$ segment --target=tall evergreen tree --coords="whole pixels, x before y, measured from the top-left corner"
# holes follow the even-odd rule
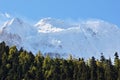
[[[97,74],[96,70],[97,72],[97,67],[95,58],[93,56],[91,60],[90,59],[90,63],[91,75],[91,79],[89,80],[97,80]]]

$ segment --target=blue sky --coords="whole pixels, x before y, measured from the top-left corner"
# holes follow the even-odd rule
[[[0,12],[1,12],[5,13],[6,12],[15,16],[19,16],[26,17],[28,19],[32,20],[36,20],[36,21],[42,18],[49,17],[57,18],[62,19],[71,19],[76,20],[80,19],[84,20],[93,18],[94,19],[99,19],[104,20],[117,25],[120,26],[120,0],[0,0]]]

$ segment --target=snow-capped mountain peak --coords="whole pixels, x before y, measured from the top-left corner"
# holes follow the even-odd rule
[[[22,21],[22,20],[18,18],[14,18],[4,23],[3,28],[3,32],[12,33],[13,34],[17,34],[23,37],[36,33],[38,31],[35,29],[36,28]]]
[[[58,19],[47,17],[49,18],[44,18],[39,21],[39,22],[34,25],[37,26],[42,26],[46,24],[50,24],[54,27],[60,26],[59,25],[59,24],[63,25],[61,24],[65,22],[63,21]]]
[[[20,25],[24,22],[18,18],[14,18],[10,20],[5,22],[5,25],[4,23],[3,27],[13,25],[13,24]]]
[[[49,33],[50,32],[60,32],[65,30],[66,29],[74,27],[78,27],[79,26],[75,24],[71,24],[68,22],[63,20],[52,18],[48,17],[50,18],[46,18],[42,19],[37,23],[35,25],[39,30],[39,32]]]
[[[13,18],[10,22],[12,24],[23,24],[24,23],[21,19],[17,18]]]
[[[39,30],[39,32],[46,33],[53,32],[57,32],[65,30],[64,29],[60,27],[59,23],[60,24],[61,23],[59,19],[59,22],[58,20],[53,18],[54,19],[50,18],[45,18],[43,19],[42,19],[37,23],[35,25]]]
[[[26,49],[35,53],[40,50],[41,50],[42,53],[60,53],[61,55],[65,54],[66,55],[70,53],[71,54],[76,56],[81,57],[87,58],[93,56],[99,56],[102,52],[106,54],[104,55],[108,57],[111,56],[112,58],[112,54],[117,51],[119,54],[120,50],[120,45],[119,47],[120,41],[120,28],[113,24],[100,20],[90,20],[80,23],[72,24],[74,23],[69,23],[65,21],[57,19],[47,18],[42,19],[36,24],[34,26],[30,25],[22,20],[18,18],[14,18],[14,19],[8,21],[4,23],[2,30],[0,33],[0,41],[5,41],[7,44],[12,45],[17,45],[18,47],[22,47]]]

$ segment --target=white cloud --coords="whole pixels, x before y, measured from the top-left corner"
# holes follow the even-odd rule
[[[0,11],[0,19],[3,18],[1,19],[5,18],[9,18],[7,19],[11,18],[11,15],[7,13],[8,12],[2,13]]]
[[[6,18],[11,18],[10,14],[6,13],[4,14]]]
[[[0,12],[0,29],[2,24],[3,25],[5,21],[9,20],[11,18],[10,14],[6,13],[4,13]]]

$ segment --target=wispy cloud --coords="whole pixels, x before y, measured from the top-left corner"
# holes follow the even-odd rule
[[[10,14],[6,13],[4,14],[6,18],[11,18]]]
[[[11,18],[11,15],[8,13],[7,12],[3,13],[0,12],[0,19],[3,18],[1,19],[6,18]]]
[[[0,29],[2,24],[3,26],[3,23],[13,17],[9,16],[11,15],[6,12],[4,13],[0,12]]]

